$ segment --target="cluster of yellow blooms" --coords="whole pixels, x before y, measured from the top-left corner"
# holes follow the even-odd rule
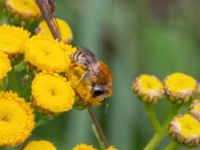
[[[80,145],[76,145],[73,149],[74,150],[98,150],[95,148],[91,145],[83,144],[78,144]],[[105,149],[106,150],[117,150],[115,147],[111,146]]]
[[[62,39],[61,43],[52,37],[51,33],[46,24],[45,21],[40,21],[41,14],[39,9],[34,0],[5,0],[5,7],[10,16],[14,19],[31,22],[35,21],[39,23],[35,30],[35,34],[33,35],[27,30],[21,27],[4,24],[0,26],[0,82],[6,84],[9,79],[8,74],[11,70],[15,71],[16,66],[20,65],[14,61],[20,58],[21,64],[24,64],[23,69],[26,70],[27,74],[31,76],[31,94],[28,99],[22,98],[23,96],[14,92],[12,88],[8,89],[1,87],[0,98],[0,146],[6,147],[15,146],[24,142],[31,134],[36,124],[34,116],[34,111],[40,111],[53,115],[62,113],[71,110],[77,102],[76,97],[76,93],[74,89],[84,71],[82,67],[77,66],[72,68],[73,65],[70,57],[77,49],[70,44],[73,38],[72,32],[70,26],[63,19],[56,18]],[[25,146],[22,150],[56,150],[56,147],[49,141],[42,140],[40,141],[32,141]],[[73,150],[96,150],[91,146],[83,144],[73,147]],[[100,103],[98,102],[91,104],[85,101],[84,106],[94,106]],[[110,147],[105,150],[117,150],[113,147]],[[87,93],[83,87],[80,91]]]
[[[165,96],[169,101],[177,105],[179,105],[187,103],[192,103],[189,109],[189,113],[182,115],[175,116],[169,124],[169,133],[172,138],[176,141],[181,144],[183,144],[189,147],[194,146],[200,144],[200,100],[198,100],[199,94],[199,85],[197,81],[192,77],[188,75],[181,73],[174,73],[169,75],[165,78],[163,82],[154,76],[146,75],[142,75],[137,78],[136,79],[133,83],[132,89],[136,94],[139,98],[142,101],[147,104],[152,104],[158,102],[161,98]]]
[[[133,90],[140,99],[146,103],[155,103],[159,100],[164,96],[166,96],[171,102],[179,104],[186,103],[194,99],[195,96],[197,95],[198,87],[197,81],[192,77],[188,75],[181,73],[174,73],[170,75],[169,75],[165,78],[163,82],[162,82],[157,78],[154,76],[146,75],[142,75],[137,78],[136,79],[133,84],[132,88]]]
[[[41,140],[37,141],[32,141],[25,145],[26,146],[22,149],[25,150],[56,150],[56,148],[53,143],[49,142],[51,141],[44,140]],[[73,149],[74,150],[98,150],[91,145],[83,144],[78,144],[80,145],[76,145]],[[114,147],[111,146],[105,149],[106,150],[118,150]]]

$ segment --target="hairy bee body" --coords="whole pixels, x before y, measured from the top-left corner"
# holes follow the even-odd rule
[[[86,70],[84,74],[82,76],[79,82],[80,84],[83,80],[87,80],[90,81],[91,91],[93,93],[93,97],[98,97],[102,99],[102,101],[106,98],[110,96],[112,93],[112,75],[110,70],[108,66],[104,63],[98,60],[94,54],[88,49],[81,47],[79,47],[77,51],[72,54],[71,57],[72,62],[73,62],[84,67]]]
[[[77,64],[81,65],[87,69],[87,70],[91,72],[91,71],[96,74],[98,74],[98,68],[99,64],[98,60],[94,54],[88,49],[81,47],[79,47],[78,50],[71,55],[71,59],[72,61],[77,63]]]

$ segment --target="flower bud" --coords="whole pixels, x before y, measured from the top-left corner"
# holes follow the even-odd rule
[[[190,106],[189,111],[191,115],[193,115],[200,123],[200,100],[199,99],[195,99],[197,100],[194,100]]]
[[[170,122],[169,127],[169,134],[173,140],[174,139],[177,142],[184,145],[188,147],[192,147],[198,145],[200,142],[200,124],[193,116],[189,114],[184,114],[186,115],[181,115],[174,117],[174,119]]]
[[[191,100],[196,96],[197,92],[197,84],[196,80],[192,77],[188,75],[181,73],[174,73],[169,75],[164,79],[164,81],[165,91],[167,96],[169,100],[175,103],[180,104],[185,103]]]
[[[152,76],[144,74],[136,78],[136,79],[133,83],[132,88],[133,90],[140,99],[141,100],[145,103],[155,103],[162,98],[164,91],[163,85],[161,81],[154,76]]]

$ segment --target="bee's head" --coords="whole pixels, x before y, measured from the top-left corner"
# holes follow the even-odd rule
[[[93,97],[97,97],[103,94],[104,94],[105,90],[103,86],[97,85],[96,84],[93,88]]]

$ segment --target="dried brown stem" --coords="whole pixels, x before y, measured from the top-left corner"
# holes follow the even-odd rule
[[[38,6],[39,7],[43,17],[44,17],[45,20],[54,38],[59,40],[60,41],[61,41],[61,37],[58,31],[57,30],[56,26],[54,24],[53,17],[54,19],[53,14],[48,14],[48,13],[52,13],[50,12],[47,13],[48,10],[47,10],[45,5],[44,0],[35,0]]]
[[[109,144],[104,133],[100,124],[92,107],[90,107],[89,106],[88,111],[93,122],[95,126],[98,133],[99,137],[101,141],[107,149],[109,146]]]

